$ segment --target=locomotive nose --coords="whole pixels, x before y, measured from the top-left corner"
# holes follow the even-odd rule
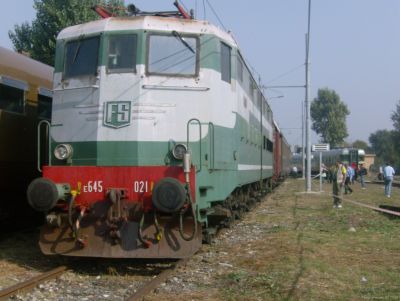
[[[27,190],[27,195],[28,201],[32,208],[38,211],[44,212],[50,210],[56,205],[58,200],[65,199],[67,194],[70,193],[70,184],[55,184],[52,180],[45,178],[37,178],[30,183]]]
[[[157,182],[155,186],[154,186],[152,198],[153,204],[156,208],[163,212],[170,213],[176,212],[181,209],[186,199],[186,192],[184,187],[181,182],[180,182],[174,178],[166,177]]]

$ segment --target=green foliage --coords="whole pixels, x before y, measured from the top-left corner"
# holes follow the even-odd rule
[[[366,142],[362,140],[357,140],[353,142],[351,146],[354,148],[357,148],[365,150],[367,153],[370,152],[370,148],[367,142]]]
[[[344,142],[344,138],[348,136],[346,121],[346,116],[350,114],[350,113],[346,105],[340,99],[339,95],[333,90],[326,89],[318,89],[318,97],[314,99],[311,105],[311,117],[313,122],[312,129],[321,136],[323,143],[328,143],[332,146],[341,146]]]
[[[396,110],[392,112],[391,118],[393,122],[393,125],[396,131],[400,132],[400,99],[399,102],[396,106]]]
[[[34,0],[34,7],[36,11],[36,18],[30,24],[26,22],[20,25],[14,25],[14,31],[10,30],[9,35],[16,51],[28,53],[32,58],[40,61],[49,65],[53,65],[54,61],[56,38],[59,32],[66,27],[91,21],[101,18],[90,8],[96,4],[108,5],[114,7],[124,7],[123,0]]]
[[[379,130],[371,134],[369,138],[373,150],[377,156],[377,158],[375,161],[376,165],[381,165],[387,162],[398,167],[400,166],[400,99],[395,110],[392,114],[391,118],[393,122],[394,130]]]
[[[379,130],[371,134],[369,138],[369,142],[371,143],[372,149],[377,156],[378,160],[377,164],[382,164],[385,162],[390,162],[393,164],[399,164],[399,154],[397,144],[399,134],[394,131],[383,130]]]

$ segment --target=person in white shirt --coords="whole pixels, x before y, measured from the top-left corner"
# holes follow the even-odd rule
[[[385,193],[386,197],[390,198],[391,194],[391,190],[393,179],[393,177],[395,173],[394,169],[388,164],[390,163],[386,163],[386,165],[383,169],[383,173],[385,188]]]

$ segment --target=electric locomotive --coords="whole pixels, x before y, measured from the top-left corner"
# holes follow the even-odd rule
[[[167,13],[145,14],[127,17],[111,17],[64,29],[57,37],[52,121],[48,124],[51,149],[49,164],[43,166],[43,177],[35,179],[28,187],[29,202],[33,208],[46,213],[47,224],[41,229],[40,248],[46,254],[58,254],[78,256],[133,258],[180,258],[190,256],[200,248],[203,239],[210,240],[219,226],[225,226],[238,217],[270,187],[273,173],[274,128],[272,111],[245,62],[232,35],[205,21],[195,20],[181,12],[178,16]]]

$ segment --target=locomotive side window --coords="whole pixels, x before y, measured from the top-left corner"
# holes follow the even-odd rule
[[[185,36],[175,31],[170,35],[150,35],[148,41],[147,73],[152,74],[167,75],[178,76],[195,76],[198,72],[198,38],[191,36]]]
[[[64,78],[68,78],[81,76],[85,76],[96,75],[97,71],[98,60],[99,46],[100,36],[88,38],[84,38],[77,40],[68,42],[66,46],[66,52],[64,72]]]
[[[227,45],[223,43],[221,43],[221,79],[229,83],[231,82],[231,48]]]
[[[237,60],[237,80],[241,83],[243,83],[243,64],[242,60],[238,55]]]
[[[25,110],[24,105],[25,107],[25,91],[22,89],[3,84],[0,84],[0,109],[11,112],[15,113],[19,113],[23,114]]]
[[[118,35],[110,36],[109,40],[108,49],[108,55],[107,68],[108,72],[118,73],[129,72],[136,72],[136,56],[137,34],[122,34]]]
[[[262,95],[260,91],[258,89],[257,92],[257,106],[261,111],[262,101]]]
[[[250,74],[247,68],[244,69],[243,83],[243,87],[250,99],[251,101],[251,96],[249,88],[250,86]]]

